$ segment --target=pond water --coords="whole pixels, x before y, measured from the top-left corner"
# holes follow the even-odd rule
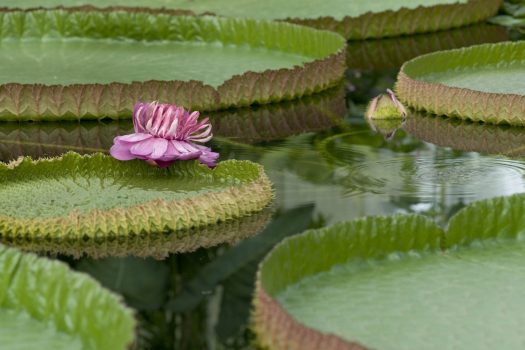
[[[261,107],[212,115],[216,137],[210,146],[221,153],[221,159],[249,159],[263,164],[274,185],[276,197],[272,208],[274,213],[265,230],[234,245],[223,245],[186,254],[172,255],[161,261],[150,258],[115,258],[75,260],[66,256],[58,256],[78,270],[91,274],[103,284],[124,296],[127,303],[137,310],[140,323],[137,349],[248,349],[253,339],[248,327],[255,274],[258,263],[270,248],[286,236],[298,233],[309,227],[319,227],[367,215],[385,215],[395,213],[419,213],[427,216],[444,226],[453,213],[475,200],[525,191],[525,129],[482,125],[430,116],[413,115],[402,125],[375,126],[379,133],[371,129],[362,115],[368,100],[394,84],[397,68],[386,70],[348,71],[343,89],[307,100],[267,108]],[[21,155],[43,156],[59,154],[69,149],[86,153],[108,149],[115,135],[129,132],[132,127],[127,121],[118,123],[54,124],[0,124],[0,159],[7,162]]]

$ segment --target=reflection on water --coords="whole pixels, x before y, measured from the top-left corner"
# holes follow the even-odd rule
[[[393,84],[398,69],[394,64],[388,72],[351,70],[345,85],[346,91],[339,90],[293,103],[233,111],[212,116],[216,137],[211,146],[221,152],[221,160],[232,158],[253,160],[264,165],[275,187],[276,197],[273,208],[276,213],[265,230],[260,233],[266,221],[251,227],[250,236],[237,245],[227,244],[186,254],[170,255],[164,260],[125,258],[67,260],[76,268],[91,274],[109,287],[123,295],[128,303],[137,309],[141,325],[136,349],[247,349],[253,338],[247,329],[255,273],[259,260],[283,237],[297,233],[308,227],[318,227],[367,215],[382,215],[401,212],[415,212],[427,215],[444,226],[453,213],[474,200],[525,191],[525,162],[521,158],[525,153],[525,129],[474,124],[428,116],[410,116],[403,125],[378,127],[375,133],[365,122],[362,112],[369,99]],[[0,124],[0,158],[6,162],[24,154],[36,157],[58,155],[70,149],[86,153],[109,149],[114,135],[130,133],[131,123],[116,123],[50,124]],[[154,255],[158,248],[144,239],[140,256]],[[473,36],[467,28],[453,34],[442,34]],[[231,225],[233,238],[243,225]],[[366,53],[374,53],[367,42],[362,45]],[[107,255],[123,251],[107,248]],[[72,252],[48,249],[57,254]],[[162,256],[169,254],[169,249],[160,251]],[[493,41],[494,36],[487,36],[487,41]]]
[[[397,69],[405,62],[417,56],[435,51],[451,49],[469,46],[477,44],[503,41],[508,40],[509,36],[506,29],[500,26],[483,24],[478,24],[462,28],[434,33],[406,36],[377,40],[355,41],[349,42],[347,58],[347,64],[349,68],[354,69],[368,70],[389,69]]]
[[[486,154],[494,154],[505,155],[511,157],[521,157],[525,156],[525,128],[476,123],[443,117],[438,117],[420,113],[414,113],[404,123],[403,128],[413,136],[426,142],[434,144],[438,146],[451,148],[455,150],[467,152],[478,152]]]

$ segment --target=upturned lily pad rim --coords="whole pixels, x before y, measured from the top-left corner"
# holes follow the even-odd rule
[[[0,98],[3,102],[0,111],[0,120],[71,120],[113,118],[130,118],[134,102],[153,100],[180,105],[192,110],[209,111],[289,100],[324,90],[338,84],[344,75],[346,41],[338,34],[287,23],[257,20],[204,16],[170,15],[138,11],[98,11],[88,7],[75,10],[70,9],[14,11],[0,12],[4,29],[0,37],[41,37],[49,34],[53,37],[84,37],[100,39],[126,39],[151,41],[162,40],[219,41],[226,44],[240,44],[273,49],[307,56],[311,59],[302,65],[291,68],[271,69],[261,72],[248,71],[231,77],[216,87],[194,80],[187,81],[173,80],[159,81],[153,80],[129,83],[53,85],[12,83],[0,84]]]
[[[378,12],[368,12],[356,17],[346,16],[341,19],[337,19],[331,16],[319,16],[307,18],[292,17],[286,18],[275,18],[275,20],[289,22],[333,31],[341,34],[348,40],[357,40],[397,36],[407,34],[430,32],[454,28],[482,21],[496,14],[503,0],[467,0],[467,3],[452,3],[427,6],[422,5],[416,8],[408,8],[404,6],[397,10],[390,10]],[[117,6],[99,7],[91,5],[69,7],[57,5],[57,9],[65,9],[77,11],[94,10],[106,12],[124,10],[134,12],[140,12],[174,14],[196,14],[191,9],[179,9]],[[14,9],[0,7],[0,11],[10,11]],[[208,14],[214,15],[213,12],[197,13],[197,15]],[[28,10],[41,9],[41,6],[30,9],[21,9]]]
[[[239,218],[262,210],[268,206],[274,195],[271,184],[261,165],[248,161],[229,160],[221,162],[213,170],[195,161],[177,162],[168,169],[162,169],[151,166],[140,160],[123,162],[101,153],[83,156],[71,151],[59,157],[34,160],[29,157],[22,157],[11,163],[0,163],[0,177],[19,180],[28,175],[31,179],[45,178],[47,174],[53,173],[62,175],[73,169],[87,172],[128,174],[135,177],[140,171],[143,175],[161,173],[183,176],[211,178],[215,181],[226,182],[229,178],[231,182],[219,190],[196,195],[186,199],[176,200],[157,199],[126,208],[115,208],[107,210],[93,209],[85,213],[73,211],[67,215],[48,218],[15,218],[10,216],[0,215],[0,234],[2,240],[23,242],[36,244],[40,241],[61,241],[66,242],[85,241],[102,242],[106,240],[124,239],[130,235],[149,235],[154,239],[158,234],[196,228],[201,228],[220,222]]]
[[[156,235],[144,235],[136,234],[103,240],[93,240],[85,241],[81,239],[45,239],[29,241],[18,239],[0,237],[0,243],[25,251],[54,256],[58,254],[68,256],[74,259],[89,258],[98,259],[110,257],[130,257],[153,258],[157,260],[164,260],[172,254],[189,253],[201,248],[209,248],[223,244],[233,245],[242,240],[255,235],[262,231],[271,219],[273,212],[273,207],[268,207],[259,212],[236,219],[232,219],[198,228],[183,230],[179,232],[163,233]]]
[[[452,87],[444,84],[424,81],[420,77],[425,68],[431,72],[436,70],[443,71],[460,67],[466,67],[474,65],[495,64],[515,59],[516,50],[521,50],[525,52],[525,41],[476,45],[470,47],[436,52],[420,56],[404,63],[398,75],[395,88],[398,98],[408,106],[418,111],[425,111],[433,114],[495,124],[505,124],[521,126],[525,126],[525,96],[511,93],[496,93],[484,92],[467,88]],[[454,62],[461,62],[455,65]]]
[[[457,212],[450,220],[446,231],[441,228],[428,218],[417,214],[366,217],[320,229],[309,230],[295,236],[287,238],[277,245],[272,250],[259,265],[257,275],[252,326],[257,336],[257,343],[264,349],[292,349],[363,350],[368,349],[365,344],[361,344],[330,333],[325,333],[305,325],[288,313],[284,307],[276,300],[275,295],[288,286],[308,276],[327,271],[335,265],[347,263],[353,260],[380,259],[388,259],[389,254],[417,252],[434,253],[453,251],[471,246],[478,246],[484,242],[496,242],[505,244],[511,242],[523,242],[525,235],[525,220],[522,213],[525,208],[525,193],[510,196],[498,197],[474,202]],[[500,232],[495,232],[501,220],[499,211],[493,208],[506,208],[505,215],[520,219]],[[273,275],[267,270],[281,265],[280,273]],[[326,259],[304,259],[305,254],[318,257],[324,254]],[[483,213],[483,219],[479,219],[479,212]],[[300,264],[293,264],[294,260],[300,260]],[[374,232],[363,232],[363,228]],[[415,232],[418,236],[411,236]]]
[[[23,253],[16,249],[7,247],[0,244],[0,264],[4,269],[0,283],[0,307],[26,313],[34,320],[47,323],[62,333],[80,337],[84,348],[108,350],[129,348],[133,341],[136,326],[136,322],[133,311],[125,306],[121,297],[105,289],[94,279],[84,274],[72,271],[67,265],[61,262],[43,258],[31,253]],[[108,332],[112,334],[108,339]]]

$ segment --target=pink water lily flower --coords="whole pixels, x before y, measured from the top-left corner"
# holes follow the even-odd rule
[[[210,167],[215,167],[219,154],[210,150],[207,146],[200,145],[212,139],[211,125],[208,118],[198,121],[199,111],[190,113],[183,108],[175,105],[156,103],[139,103],[135,105],[133,113],[133,122],[135,133],[128,135],[114,137],[114,143],[109,152],[114,158],[125,161],[135,159],[142,159],[162,167],[167,167],[176,161],[197,159]]]

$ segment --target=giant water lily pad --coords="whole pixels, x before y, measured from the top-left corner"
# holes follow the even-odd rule
[[[116,240],[123,244],[131,243],[138,236],[143,240],[164,240],[163,235],[178,234],[182,236],[191,234],[192,230],[245,216],[260,211],[268,205],[273,195],[271,185],[261,166],[247,161],[224,161],[212,170],[194,161],[179,162],[166,169],[157,168],[140,161],[120,162],[106,155],[81,156],[75,153],[69,153],[59,158],[35,160],[23,158],[16,162],[0,165],[0,236],[2,240],[24,245],[37,245],[41,242],[78,246],[78,242],[87,246],[94,244],[111,245]],[[181,243],[179,251],[185,246]]]
[[[261,1],[227,0],[220,1],[212,0],[149,0],[77,0],[73,1],[55,0],[38,1],[34,0],[1,0],[0,6],[11,8],[29,8],[42,6],[50,8],[61,6],[75,7],[83,11],[82,5],[90,5],[100,9],[120,9],[167,12],[176,12],[180,9],[192,11],[198,14],[209,13],[225,16],[271,20],[283,20],[336,31],[342,34],[348,39],[358,39],[389,36],[441,30],[481,21],[495,14],[502,2],[501,0],[413,0],[409,1],[395,0],[370,1],[366,0],[328,0],[324,1],[310,0],[279,0]]]
[[[17,250],[0,245],[0,342],[4,350],[27,349],[79,349],[107,350],[128,349],[133,340],[135,324],[132,311],[124,306],[117,296],[102,288],[98,282],[83,274],[72,272],[65,264],[38,257],[32,254],[23,254]]]
[[[525,194],[498,198],[475,203],[457,213],[451,220],[446,233],[427,218],[417,216],[369,217],[319,230],[313,230],[285,240],[270,253],[260,266],[255,299],[255,328],[261,345],[273,349],[451,349],[492,349],[496,348],[519,349],[525,341],[525,337],[520,330],[524,321],[525,307],[522,295],[525,272],[523,268],[525,220],[522,214],[525,207]]]
[[[0,120],[11,120],[129,118],[136,101],[157,100],[199,110],[212,110],[292,99],[331,87],[340,81],[344,72],[344,39],[337,34],[289,24],[245,19],[231,19],[208,16],[174,16],[141,12],[103,12],[93,11],[71,12],[63,10],[47,11],[38,10],[26,12],[0,12]]]
[[[525,156],[525,129],[520,127],[515,127],[503,125],[491,125],[471,122],[441,117],[437,117],[421,113],[414,113],[408,117],[403,125],[403,129],[412,135],[423,141],[428,142],[443,147],[449,147],[455,150],[466,152],[477,152],[487,154],[495,154],[515,157],[518,156]]]
[[[437,52],[419,57],[405,63],[401,69],[396,86],[396,91],[400,100],[410,106],[418,110],[424,110],[435,114],[499,124],[525,125],[525,42],[507,42],[496,44],[488,44],[453,50]]]

